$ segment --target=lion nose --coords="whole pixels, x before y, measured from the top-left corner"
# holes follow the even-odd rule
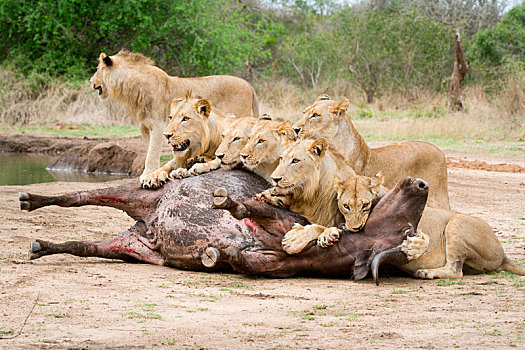
[[[244,154],[242,154],[240,155],[242,159],[247,159],[248,157],[248,155]]]
[[[427,182],[421,179],[417,178],[415,181],[417,187],[421,190],[428,190],[428,186]]]
[[[278,184],[279,181],[282,180],[282,177],[272,177],[272,181],[273,180],[275,184]]]
[[[218,153],[215,154],[217,158],[222,159],[224,158],[225,154],[216,154]]]
[[[163,133],[164,137],[168,140],[174,135],[171,133]]]
[[[296,128],[296,127],[292,129],[295,131],[296,135],[299,135],[300,131],[301,133],[302,128]]]

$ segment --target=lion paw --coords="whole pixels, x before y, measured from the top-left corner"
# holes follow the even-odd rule
[[[185,168],[179,168],[177,169],[172,171],[169,176],[174,179],[180,179],[184,178],[189,177],[191,176],[190,172]]]
[[[340,233],[341,231],[335,227],[331,227],[326,229],[325,229],[318,238],[317,240],[317,244],[322,247],[324,248],[328,247],[332,245],[339,240]]]
[[[168,172],[161,168],[149,174],[141,176],[141,184],[143,188],[148,189],[153,189],[158,188],[165,184],[168,180]]]
[[[255,200],[262,201],[275,206],[282,208],[287,208],[291,205],[292,199],[292,195],[285,195],[279,194],[275,189],[271,188],[255,195],[254,198]]]
[[[208,172],[210,172],[210,165],[209,167],[208,163],[198,163],[196,164],[195,164],[190,168],[188,172],[190,176],[195,176]]]
[[[416,277],[424,279],[447,278],[460,278],[463,276],[462,271],[456,274],[450,266],[445,266],[441,268],[429,269],[421,269],[417,270],[414,274]]]
[[[429,244],[429,236],[424,233],[420,230],[418,230],[414,236],[408,236],[403,242],[401,246],[402,251],[405,253],[409,261],[412,260],[417,259],[423,255],[427,251]]]
[[[315,224],[311,225],[303,226],[297,223],[293,225],[291,230],[287,232],[283,238],[282,242],[282,246],[284,251],[289,254],[296,254],[301,252],[311,241],[316,240],[323,231],[324,227]]]

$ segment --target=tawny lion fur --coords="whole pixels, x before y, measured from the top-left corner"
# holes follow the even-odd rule
[[[356,173],[361,175],[372,176],[381,171],[384,177],[385,185],[392,188],[402,179],[408,176],[420,178],[426,181],[430,185],[429,205],[446,209],[450,208],[448,193],[446,157],[436,146],[429,143],[409,141],[370,149],[356,129],[346,111],[350,108],[349,101],[345,99],[339,103],[330,99],[327,95],[320,95],[314,104],[306,108],[300,120],[295,123],[293,127],[300,137],[306,137],[313,138],[324,137],[330,140],[331,145],[341,154]]]
[[[248,141],[241,151],[241,160],[246,168],[260,176],[271,184],[271,175],[279,163],[279,157],[286,147],[295,141],[296,137],[290,121],[281,122],[270,120],[262,120],[253,129]]]
[[[94,90],[98,90],[102,99],[110,97],[126,106],[134,122],[139,124],[143,138],[147,146],[147,153],[144,171],[141,178],[158,168],[163,139],[162,132],[165,127],[171,101],[177,97],[185,95],[187,91],[191,91],[196,96],[200,96],[207,99],[213,103],[215,107],[226,113],[230,112],[240,116],[251,116],[258,117],[258,101],[253,87],[243,79],[226,75],[197,78],[187,78],[171,77],[155,65],[154,61],[138,53],[134,53],[123,50],[111,57],[101,52],[96,72],[89,81]]]
[[[525,270],[513,265],[506,256],[500,242],[488,224],[482,219],[450,210],[426,206],[418,226],[421,231],[429,237],[429,247],[419,258],[412,260],[407,264],[398,267],[417,277],[430,279],[437,278],[462,278],[464,265],[482,273],[504,270],[525,276]],[[382,179],[379,175],[374,178],[362,176],[356,176],[345,181],[335,178],[334,186],[338,196],[338,205],[345,218],[345,224],[347,228],[353,227],[355,229],[362,227],[362,220],[366,222],[369,212],[363,212],[362,207],[355,207],[352,203],[376,203],[388,190],[382,186]]]
[[[187,172],[186,166],[189,161],[197,158],[199,162],[205,162],[210,161],[215,158],[214,154],[221,141],[221,135],[229,122],[231,117],[226,116],[216,109],[212,109],[211,103],[206,99],[201,99],[193,97],[188,94],[184,98],[174,99],[171,105],[168,124],[163,132],[164,136],[173,150],[174,158],[163,166],[151,173],[144,176],[142,184],[143,188],[156,188],[163,185],[174,170],[176,177],[181,177],[181,173]]]

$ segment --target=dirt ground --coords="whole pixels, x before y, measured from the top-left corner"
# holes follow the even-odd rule
[[[344,348],[359,349],[382,348],[525,348],[525,278],[505,273],[465,277],[461,280],[422,280],[401,276],[393,277],[383,276],[381,285],[377,288],[370,279],[357,283],[350,280],[309,278],[275,279],[252,278],[237,274],[188,272],[172,268],[62,255],[49,256],[33,261],[26,260],[30,242],[37,238],[55,241],[102,239],[124,230],[134,221],[115,209],[94,207],[70,208],[47,207],[30,213],[19,211],[18,191],[48,194],[56,194],[79,189],[90,189],[113,184],[53,183],[0,188],[0,331],[3,337],[16,335],[28,315],[27,323],[17,338],[0,340],[0,348],[128,349],[132,348],[221,349],[270,349],[293,348],[309,349]],[[482,217],[491,224],[511,259],[523,266],[525,261],[525,174],[465,169],[458,165],[449,170],[449,187],[452,207],[459,211]],[[494,155],[491,163],[502,163]],[[469,155],[468,161],[480,159]]]

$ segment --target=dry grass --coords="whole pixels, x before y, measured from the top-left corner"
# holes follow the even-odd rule
[[[464,93],[464,104],[467,109],[463,112],[453,113],[448,111],[446,95],[415,89],[404,95],[386,93],[372,104],[366,104],[363,94],[351,84],[341,81],[330,84],[322,84],[316,89],[302,89],[286,80],[266,81],[261,80],[254,83],[258,95],[262,113],[268,113],[273,116],[294,121],[300,117],[305,107],[312,103],[319,94],[326,93],[336,100],[348,98],[353,106],[351,113],[358,130],[367,137],[378,140],[423,139],[427,140],[447,138],[461,139],[472,138],[486,140],[519,140],[525,137],[525,73],[514,77],[506,83],[500,95],[489,98],[480,87],[468,87]],[[85,123],[95,126],[117,126],[126,125],[130,122],[126,112],[122,107],[100,100],[86,82],[84,86],[76,87],[63,83],[55,82],[44,88],[29,79],[22,79],[14,73],[5,69],[0,69],[0,78],[4,83],[5,88],[0,94],[0,126],[73,125]]]

